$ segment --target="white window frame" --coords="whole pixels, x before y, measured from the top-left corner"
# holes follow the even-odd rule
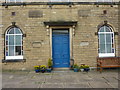
[[[113,2],[113,0],[97,0],[97,2]]]
[[[50,0],[50,2],[70,2],[72,0]]]
[[[9,34],[7,33],[11,30],[10,29],[13,29],[11,28],[9,29],[7,30],[5,36],[5,58],[6,60],[17,59],[23,59],[23,52],[22,47],[23,49],[23,42],[22,44],[23,40],[23,35],[20,29],[18,28],[20,30],[21,34]],[[11,36],[9,35],[17,36],[17,35],[21,36],[21,46],[20,44],[21,48],[21,51],[22,55],[20,55],[16,56],[15,53],[15,46],[17,45],[13,44],[15,45],[9,45],[9,37],[8,40],[8,45],[6,45],[6,41],[6,36]],[[14,56],[9,56],[9,46],[14,46]],[[6,55],[7,49],[6,51],[6,46],[8,47],[8,56]],[[15,31],[16,27],[13,27],[14,31]],[[14,39],[14,44],[15,42],[15,37]]]
[[[12,0],[14,1],[8,0],[5,1],[8,2],[15,2],[13,3],[19,2],[23,2],[23,0],[18,0],[20,1],[16,0]]]
[[[114,32],[112,32],[112,30],[110,27],[106,26],[104,26],[100,27],[100,28],[104,27],[108,27],[111,31],[111,32],[99,32],[98,30],[98,36],[99,42],[98,40],[99,44],[99,47],[100,45],[100,39],[99,34],[105,34],[105,37],[107,33],[108,34],[109,34],[113,35],[113,37],[111,36],[112,41],[111,42],[111,49],[114,50],[112,53],[107,53],[106,50],[107,52],[106,43],[106,37],[105,39],[105,53],[100,53],[100,47],[99,48],[99,57],[115,57],[115,51],[114,42]],[[113,48],[112,46],[113,43]],[[104,28],[104,29],[105,29],[106,28]],[[99,30],[100,30],[101,29],[99,29]]]

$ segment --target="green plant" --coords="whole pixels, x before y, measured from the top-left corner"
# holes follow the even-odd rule
[[[40,69],[40,66],[34,66],[34,69]]]
[[[89,65],[82,64],[80,67],[80,69],[90,68],[89,67]]]
[[[46,65],[40,65],[40,69],[46,69],[47,68]]]
[[[52,68],[52,59],[50,57],[48,60],[48,68]]]
[[[79,69],[79,67],[76,63],[75,65],[74,63],[73,68],[75,68]]]

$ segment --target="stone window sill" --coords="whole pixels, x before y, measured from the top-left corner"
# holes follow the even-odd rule
[[[2,63],[15,62],[26,62],[26,59],[11,59],[7,60],[2,60]]]

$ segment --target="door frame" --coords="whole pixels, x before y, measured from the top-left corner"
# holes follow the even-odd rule
[[[74,32],[72,27],[70,26],[63,26],[65,27],[59,26],[53,26],[49,28],[50,32],[50,56],[52,59],[52,33],[53,29],[62,28],[60,29],[65,28],[67,28],[69,31],[69,43],[70,51],[69,49],[70,53],[70,59],[74,58],[73,57],[73,32]]]

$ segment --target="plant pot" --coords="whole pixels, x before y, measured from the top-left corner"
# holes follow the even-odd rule
[[[84,71],[87,72],[91,69],[88,68],[84,68]]]
[[[39,70],[42,72],[43,73],[47,70],[45,69]]]
[[[78,72],[79,70],[80,69],[74,68],[74,72]]]
[[[85,69],[80,69],[81,72],[85,71],[83,70]]]
[[[41,71],[39,69],[35,69],[35,72],[38,73]]]
[[[49,68],[48,67],[47,72],[51,72],[52,70],[53,69]]]

